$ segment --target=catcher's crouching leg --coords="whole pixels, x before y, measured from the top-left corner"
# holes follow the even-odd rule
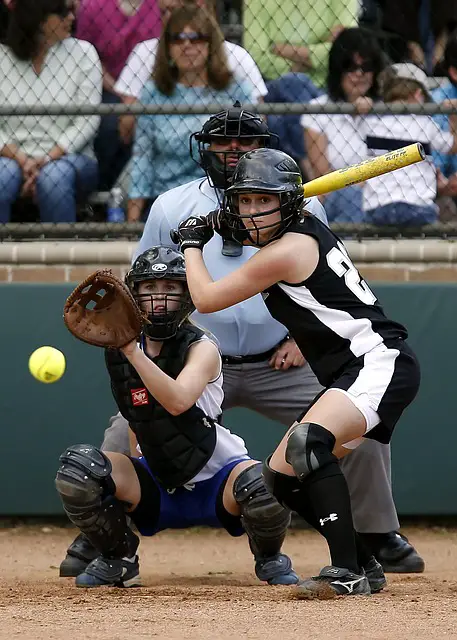
[[[67,549],[66,556],[62,561],[59,568],[59,573],[60,577],[76,577],[83,572],[91,561],[98,557],[99,553],[83,533],[79,533]]]
[[[255,570],[257,577],[261,580],[273,585],[287,585],[296,584],[299,580],[298,575],[293,571],[291,559],[280,551],[285,538],[287,529],[290,523],[290,512],[282,506],[277,501],[266,488],[262,475],[262,464],[258,463],[242,471],[235,481],[233,489],[235,499],[240,507],[243,526],[249,538],[250,547],[256,561]]]
[[[91,445],[76,445],[68,448],[59,458],[61,465],[57,473],[55,483],[66,513],[72,523],[77,526],[99,553],[106,558],[134,557],[140,540],[127,525],[126,516],[123,504],[114,497],[115,486],[111,476],[111,462],[102,451]]]

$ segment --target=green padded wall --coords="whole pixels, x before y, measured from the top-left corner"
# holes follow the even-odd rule
[[[0,322],[3,339],[3,364],[0,406],[2,426],[3,460],[0,469],[0,481],[3,489],[0,501],[0,515],[44,515],[61,513],[60,503],[53,486],[59,455],[68,444],[86,442],[99,444],[114,406],[103,364],[103,351],[76,341],[65,328],[62,319],[62,308],[66,297],[72,288],[72,284],[1,284],[0,289],[1,311]],[[457,313],[457,284],[387,284],[375,283],[373,287],[389,315],[407,325],[410,332],[410,343],[420,356],[423,378],[420,395],[399,423],[393,439],[393,476],[395,497],[399,513],[405,515],[457,514],[457,498],[454,455],[457,448],[454,408],[455,364],[457,360],[457,338],[454,330]],[[246,410],[236,409],[225,414],[226,425],[244,437],[253,456],[263,458],[282,437],[283,427]],[[67,371],[59,382],[47,386],[35,381],[28,372],[27,361],[31,352],[41,345],[51,345],[63,350],[67,359]]]

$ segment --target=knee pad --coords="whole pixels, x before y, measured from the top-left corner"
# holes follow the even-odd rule
[[[95,447],[85,444],[72,446],[66,449],[59,459],[61,463],[56,475],[55,484],[64,504],[65,510],[68,508],[76,514],[100,505],[102,498],[109,494],[114,495],[115,487],[111,477],[112,466],[110,461],[101,450]]]
[[[290,523],[290,511],[284,508],[268,490],[262,475],[262,466],[260,462],[240,472],[242,473],[235,480],[233,489],[235,500],[240,505],[242,522],[250,541],[251,550],[256,558],[269,557],[277,554],[280,550]]]
[[[112,466],[110,461],[101,450],[91,445],[76,445],[68,448],[59,458],[61,463],[55,480],[55,484],[62,500],[65,511],[71,522],[83,532],[96,549],[106,556],[119,557],[134,555],[138,544],[138,538],[127,526],[125,511],[121,502],[114,497],[115,485],[111,477]]]
[[[323,467],[336,461],[337,459],[332,452],[335,445],[335,436],[329,431],[320,425],[313,423],[301,423],[293,427],[288,437],[285,455],[285,459],[292,467],[299,481],[304,481],[310,473],[314,472]]]

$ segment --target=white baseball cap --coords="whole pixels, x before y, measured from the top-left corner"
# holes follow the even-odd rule
[[[405,80],[412,80],[418,83],[421,87],[428,101],[432,100],[431,96],[428,89],[428,77],[422,69],[412,63],[398,63],[390,66],[389,69],[393,71],[396,77]]]

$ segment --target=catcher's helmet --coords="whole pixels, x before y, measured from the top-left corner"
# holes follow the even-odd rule
[[[139,306],[149,302],[148,319],[151,323],[144,326],[144,333],[153,340],[161,341],[174,337],[180,326],[195,309],[188,290],[186,279],[185,259],[182,253],[170,247],[158,246],[149,249],[136,258],[125,279],[127,284]],[[156,294],[152,293],[138,294],[138,283],[145,281],[162,279],[182,282],[185,290],[181,293],[170,293]],[[153,312],[153,297],[159,295],[164,301],[165,310],[158,313]],[[168,310],[169,306],[177,307],[173,310]],[[178,304],[169,305],[173,301]]]
[[[304,196],[301,172],[296,162],[284,152],[274,149],[261,148],[246,153],[240,160],[233,175],[232,184],[226,191],[221,218],[224,227],[230,230],[232,238],[240,242],[249,239],[256,245],[260,246],[280,237],[300,212],[304,201]],[[279,207],[258,214],[240,215],[238,203],[238,196],[243,193],[259,193],[274,194],[279,197]],[[256,217],[262,217],[280,210],[281,220],[276,232],[265,242],[260,242],[259,231],[278,225],[264,224],[260,226],[255,222]],[[250,226],[255,228],[257,232],[247,231],[244,223],[248,219]]]
[[[206,148],[213,142],[219,140],[235,139],[252,140],[257,139],[261,147],[270,145],[272,137],[278,137],[270,132],[265,121],[258,115],[243,109],[239,101],[236,101],[232,108],[218,113],[210,118],[203,126],[200,132],[193,133],[190,138],[190,151],[193,158],[204,170],[212,186],[219,189],[227,189],[234,171],[234,167],[227,166],[226,160],[227,156],[237,154],[239,158],[245,152],[234,150],[216,153]],[[199,160],[194,159],[193,138],[198,144]],[[220,159],[221,154],[224,159]]]

